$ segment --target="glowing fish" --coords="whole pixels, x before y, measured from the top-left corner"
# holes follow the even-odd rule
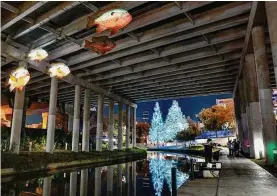
[[[12,71],[9,77],[8,83],[9,87],[9,90],[12,91],[15,89],[17,89],[21,91],[28,82],[30,79],[30,75],[27,69],[22,66],[19,67]]]
[[[94,37],[90,40],[92,41],[85,40],[85,48],[88,48],[97,53],[102,55],[109,51],[113,49],[116,45],[113,41],[106,36],[103,36],[99,37]]]
[[[49,70],[50,77],[58,77],[56,78],[60,79],[66,76],[70,73],[69,67],[67,66],[63,63],[61,62],[57,62],[59,63],[53,63],[51,64],[51,68]]]
[[[45,50],[41,49],[34,49],[33,51],[32,49],[28,55],[29,59],[36,62],[39,62],[44,59],[48,56],[48,54]]]
[[[87,28],[90,28],[96,25],[97,26],[96,33],[100,33],[106,30],[110,30],[111,31],[111,35],[113,35],[118,32],[118,31],[126,26],[131,22],[132,18],[132,17],[129,13],[129,12],[123,9],[111,9],[111,10],[104,12],[106,11],[99,12],[95,17],[91,16],[88,17],[88,21]]]

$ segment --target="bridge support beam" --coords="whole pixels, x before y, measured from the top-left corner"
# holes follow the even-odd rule
[[[90,106],[91,90],[89,89],[85,89],[84,105],[83,114],[83,123],[82,140],[82,151],[84,151],[88,152],[89,150],[89,135],[90,115]]]
[[[20,145],[21,131],[22,125],[23,111],[25,94],[25,88],[21,91],[16,90],[15,94],[13,112],[12,123],[11,132],[10,143],[9,150],[13,153],[19,154]]]
[[[51,77],[51,82],[50,97],[49,106],[48,119],[47,132],[46,151],[46,152],[53,153],[54,149],[54,139],[56,124],[56,110],[57,100],[58,86],[58,82],[56,78],[54,76],[52,79]]]
[[[270,38],[271,48],[273,61],[274,67],[275,79],[276,85],[277,83],[277,10],[277,2],[275,1],[266,1],[265,4],[267,17],[268,27]]]
[[[103,125],[104,109],[104,96],[103,94],[99,94],[98,96],[98,100],[97,115],[97,125],[96,142],[96,151],[102,151],[102,141],[103,129]]]
[[[245,57],[245,69],[243,73],[244,78],[246,86],[245,90],[247,95],[247,100],[249,107],[249,120],[248,118],[249,129],[250,151],[254,153],[250,155],[252,155],[257,159],[263,158],[264,154],[264,149],[262,130],[262,122],[260,110],[260,106],[258,93],[257,76],[254,55],[252,54],[247,54]]]
[[[123,127],[123,106],[122,102],[118,102],[118,150],[121,150],[122,149],[122,145],[123,135],[122,137],[123,133],[122,135]]]
[[[252,28],[252,38],[256,65],[257,75],[258,88],[262,119],[264,143],[266,160],[266,164],[272,165],[274,161],[273,149],[277,147],[277,142],[276,125],[273,112],[272,93],[270,83],[268,63],[267,57],[265,37],[264,27],[260,26]]]
[[[111,98],[110,100],[109,105],[109,120],[108,135],[108,150],[111,150],[112,152],[113,148],[113,139],[114,123],[114,102]]]
[[[129,148],[130,146],[130,106],[128,105],[126,105],[126,148]]]
[[[72,142],[72,151],[77,152],[78,152],[79,145],[79,141],[80,117],[80,104],[81,86],[79,85],[75,85],[75,90],[74,107],[74,118],[73,125]]]
[[[133,148],[136,147],[136,107],[133,107],[133,125],[132,136],[132,140]]]
[[[242,129],[243,131],[242,136],[243,134],[242,148],[244,152],[250,153],[248,148],[249,144],[248,137],[248,127],[246,111],[246,106],[245,95],[244,90],[243,81],[241,78],[239,81],[239,87],[240,103],[241,119]]]

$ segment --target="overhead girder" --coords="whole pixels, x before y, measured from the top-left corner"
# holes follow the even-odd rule
[[[86,29],[88,15],[89,16],[94,13],[93,12],[91,13],[86,15],[79,18],[75,20],[69,24],[57,29],[58,32],[61,32],[60,35],[65,36],[70,36],[75,33],[83,30]],[[33,48],[44,47],[53,43],[59,38],[59,35],[55,34],[49,33],[34,41],[32,45]],[[103,7],[103,9],[107,8],[108,6],[111,7],[117,6],[127,10],[129,10],[136,7],[146,3],[145,1],[137,1],[133,2],[127,1],[117,1],[119,2],[114,2],[110,4],[106,7]]]
[[[183,64],[179,66],[172,66],[172,65],[161,67],[154,68],[150,70],[140,72],[126,75],[108,80],[99,82],[98,84],[103,85],[118,83],[124,82],[127,81],[150,77],[157,75],[163,74],[167,74],[171,72],[174,72],[183,70],[196,67],[199,66],[208,66],[208,65],[217,63],[222,62],[226,62],[230,60],[235,60],[239,58],[241,54],[237,53],[231,54],[233,53],[230,54],[225,56],[224,60],[223,60],[217,56],[214,56],[197,60]]]
[[[124,57],[124,58],[119,60],[120,64],[119,65],[112,62],[108,62],[103,64],[96,64],[88,71],[77,76],[81,77],[96,74],[121,68],[128,66],[134,66],[138,63],[142,63],[146,61],[149,61],[157,59],[162,59],[162,57],[166,57],[177,54],[182,55],[183,52],[187,52],[198,49],[205,48],[212,46],[220,45],[227,42],[234,41],[238,39],[243,39],[245,35],[245,31],[242,27],[237,29],[232,29],[225,32],[225,31],[217,33],[210,39],[209,43],[201,38],[203,37],[198,37],[194,39],[168,45],[162,48],[163,49],[159,48],[159,55],[148,50],[147,51]],[[71,70],[78,70],[77,67],[72,68]],[[170,56],[169,59],[170,61]]]
[[[37,17],[35,20],[34,24],[26,24],[22,27],[17,30],[17,31],[12,33],[11,37],[14,39],[16,39],[22,36],[39,27],[50,21],[52,19],[71,9],[80,4],[80,2],[78,1],[65,1],[55,7],[42,15]],[[48,26],[47,28],[49,28]]]
[[[76,85],[77,84],[86,88],[88,88],[94,91],[95,92],[102,94],[115,100],[128,104],[136,106],[133,102],[123,98],[120,96],[101,88],[100,87],[85,80],[79,78],[71,74],[70,74],[65,77],[61,79],[67,82],[68,83]],[[49,62],[43,61],[43,66],[42,66],[41,62],[39,67],[36,62],[32,61],[28,61],[26,58],[26,53],[2,41],[1,44],[1,52],[7,54],[7,55],[24,62],[28,63],[29,66],[43,73],[46,73],[46,67],[50,67]]]
[[[170,66],[177,66],[177,67],[182,63],[198,60],[202,59],[202,62],[205,58],[214,56],[218,54],[223,55],[227,53],[235,52],[239,50],[243,47],[243,43],[239,39],[238,41],[234,41],[225,45],[218,49],[217,53],[216,53],[212,50],[210,48],[198,49],[198,50],[185,53],[183,53],[176,55],[170,59],[170,62],[164,61],[163,59],[153,60],[148,62],[135,64],[133,67],[129,66],[130,67],[125,67],[114,70],[112,70],[102,76],[99,76],[89,80],[92,82],[100,80],[104,80],[120,76],[126,76],[126,75],[135,73],[139,72],[143,72],[157,68],[160,68]]]
[[[127,33],[151,24],[158,22],[162,20],[179,14],[182,13],[182,9],[181,11],[174,3],[170,3],[154,10],[151,10],[133,18],[132,22],[126,27],[125,27],[123,31],[118,33],[114,35],[114,37],[122,34]],[[67,44],[63,46],[54,50],[49,57],[50,60],[58,58],[76,51],[80,50],[84,46],[77,46],[73,44]],[[185,3],[190,5],[183,9],[191,10],[194,9],[212,2],[187,2]],[[85,37],[80,40],[81,44],[86,39],[90,39],[96,35],[95,33],[93,34]],[[79,24],[80,28],[82,28],[86,27],[86,22],[84,27]],[[140,39],[140,43],[144,41]],[[163,14],[166,13],[168,14]]]
[[[1,32],[5,30],[20,20],[21,20],[28,15],[36,10],[42,6],[46,3],[48,3],[45,1],[27,1],[29,2],[24,2],[21,6],[21,8],[17,14],[11,13],[5,17],[1,20],[2,25],[1,26]]]
[[[132,50],[128,51],[133,54],[144,50],[159,47],[157,44],[150,47],[144,46],[143,43],[144,43],[156,40],[162,38],[168,36],[179,33],[185,31],[191,30],[201,26],[211,24],[215,22],[233,17],[249,12],[251,8],[251,3],[236,2],[217,8],[208,11],[197,15],[195,15],[195,25],[193,25],[185,18],[177,21],[173,21],[165,24],[153,29],[144,32],[140,37],[140,43],[133,39],[126,39],[120,40],[116,43],[117,47],[109,53],[114,53],[120,50],[125,49],[132,47]],[[94,58],[99,57],[98,55],[90,52],[86,52],[79,55],[72,56],[68,59],[68,63],[70,66],[74,64],[80,63]],[[72,51],[68,44],[66,47],[59,49],[68,54],[66,51]],[[166,42],[161,45],[163,45],[183,40],[184,38],[180,39],[178,40],[174,39],[171,41]],[[165,15],[164,13],[161,14]]]

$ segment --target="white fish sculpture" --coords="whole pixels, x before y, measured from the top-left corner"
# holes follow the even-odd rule
[[[20,66],[12,71],[9,77],[8,83],[9,87],[9,89],[11,92],[15,89],[22,91],[24,87],[28,82],[30,79],[30,75],[27,69],[22,66]]]
[[[42,61],[44,59],[48,56],[48,54],[45,50],[41,49],[34,49],[33,51],[32,49],[28,55],[28,58],[33,61],[38,62]]]
[[[53,63],[51,64],[51,68],[49,70],[50,77],[55,77],[59,79],[60,79],[66,76],[70,73],[69,67],[64,64],[64,63],[59,62],[57,63]]]

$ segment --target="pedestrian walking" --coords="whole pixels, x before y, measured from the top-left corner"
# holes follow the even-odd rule
[[[206,165],[208,163],[210,163],[212,162],[212,151],[213,147],[212,140],[210,138],[206,140],[208,141],[206,142],[208,143],[204,144],[204,153]]]
[[[231,140],[228,140],[227,145],[227,146],[229,150],[229,156],[231,156],[231,142],[232,144]]]

